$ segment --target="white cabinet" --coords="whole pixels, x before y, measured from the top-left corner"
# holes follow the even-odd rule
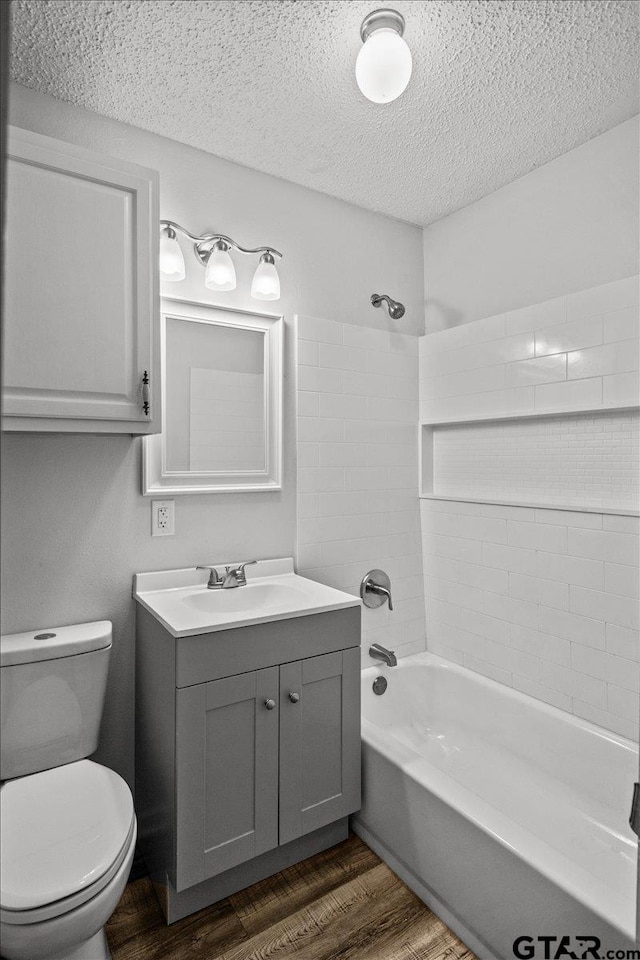
[[[10,127],[8,139],[4,280],[4,358],[3,425],[4,430],[143,434],[160,432],[158,245],[158,174],[154,171],[40,135]]]

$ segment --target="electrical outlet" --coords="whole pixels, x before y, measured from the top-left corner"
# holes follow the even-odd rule
[[[172,536],[175,532],[175,500],[153,500],[151,503],[151,532],[152,536]]]

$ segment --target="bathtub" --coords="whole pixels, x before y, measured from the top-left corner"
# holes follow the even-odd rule
[[[639,770],[636,744],[429,653],[407,656],[394,668],[378,666],[362,671],[363,803],[353,828],[482,960],[514,960],[513,942],[522,936],[520,955],[544,958],[545,948],[539,937],[572,937],[565,945],[579,957],[589,944],[580,944],[576,937],[599,937],[602,957],[605,951],[634,948],[637,839],[627,825],[633,786]],[[380,674],[388,678],[388,690],[381,696],[373,695],[372,682]],[[547,956],[554,957],[561,940],[554,941]]]

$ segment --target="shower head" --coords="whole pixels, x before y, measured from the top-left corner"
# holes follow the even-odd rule
[[[371,303],[376,308],[381,306],[382,301],[386,301],[389,315],[392,319],[396,320],[402,318],[405,313],[405,308],[403,304],[394,300],[387,295],[381,295],[373,294],[371,297]]]

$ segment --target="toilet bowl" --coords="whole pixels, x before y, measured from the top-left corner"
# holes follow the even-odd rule
[[[0,902],[0,954],[4,960],[106,960],[110,956],[102,928],[115,908],[126,883],[134,854],[137,830],[131,794],[125,782],[114,772],[89,760],[82,760],[68,765],[6,782],[0,791],[0,823],[2,855]]]
[[[137,831],[132,795],[125,781],[113,771],[86,758],[96,750],[104,699],[112,629],[108,621],[0,637],[0,779],[0,960],[110,960],[104,927],[124,891],[133,860]]]

